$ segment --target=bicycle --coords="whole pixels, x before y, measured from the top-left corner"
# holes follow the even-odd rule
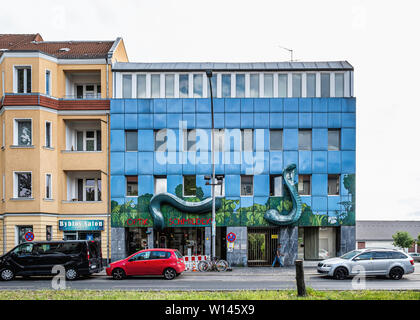
[[[222,271],[222,272],[227,270],[229,266],[227,261],[214,257],[210,260],[203,260],[199,262],[197,267],[200,272],[215,271],[219,272]]]

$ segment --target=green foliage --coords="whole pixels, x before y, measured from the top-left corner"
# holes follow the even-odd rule
[[[411,248],[415,241],[410,235],[408,232],[404,231],[399,231],[392,236],[392,237],[394,241],[393,244],[394,246],[402,248]]]

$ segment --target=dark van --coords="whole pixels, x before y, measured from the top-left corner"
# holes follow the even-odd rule
[[[30,242],[24,243],[19,245],[4,255],[0,257],[0,279],[6,281],[11,280],[16,276],[25,276],[52,275],[52,270],[55,265],[62,265],[65,269],[65,275],[67,280],[73,280],[83,275],[88,275],[103,271],[101,246],[99,241],[81,240],[77,241],[58,241]]]

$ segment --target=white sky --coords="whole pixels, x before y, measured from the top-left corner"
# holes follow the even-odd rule
[[[419,149],[420,105],[418,100],[420,65],[420,52],[419,41],[420,21],[419,17],[420,1],[317,1],[213,0],[209,1],[189,0],[113,0],[71,0],[23,0],[3,2],[0,12],[0,33],[40,33],[45,40],[112,40],[119,36],[123,37],[131,61],[143,62],[186,61],[234,61],[238,62],[259,61],[284,61],[289,59],[289,54],[278,45],[294,49],[295,58],[302,61],[331,60],[347,60],[355,67],[355,94],[357,101],[357,219],[420,220],[420,153]]]

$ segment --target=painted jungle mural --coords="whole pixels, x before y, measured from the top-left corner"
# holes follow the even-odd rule
[[[288,216],[296,206],[295,201],[291,192],[292,188],[285,188],[283,197],[228,197],[218,198],[217,204],[216,219],[217,226],[269,226],[274,224],[267,212],[278,212],[278,216]],[[339,210],[324,212],[316,212],[306,203],[311,196],[301,197],[301,214],[295,221],[290,221],[292,226],[328,226],[355,225],[355,174],[344,175],[343,183],[348,195],[341,196],[338,204]],[[153,194],[142,194],[136,200],[129,200],[124,203],[120,203],[111,200],[111,221],[112,227],[153,227],[155,223],[149,207]],[[211,226],[211,212],[204,213],[200,211],[189,213],[179,210],[183,206],[173,206],[164,201],[158,204],[163,217],[159,222],[159,228],[166,227],[195,226]],[[211,202],[207,200],[201,187],[196,187],[196,197],[183,197],[182,184],[178,184],[175,190],[176,197],[185,202],[205,202],[208,210]],[[297,212],[292,216],[296,218]],[[297,191],[297,183],[294,187]]]

